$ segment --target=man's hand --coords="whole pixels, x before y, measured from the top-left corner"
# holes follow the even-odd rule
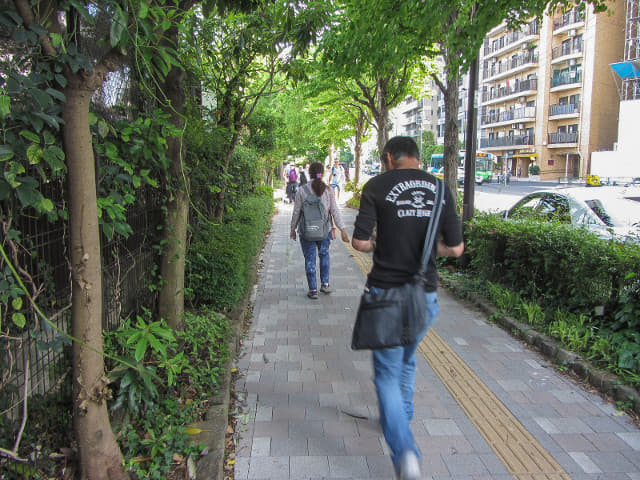
[[[367,240],[361,240],[354,238],[352,240],[352,246],[357,250],[363,252],[373,252],[375,249],[375,240],[371,239]]]
[[[291,230],[290,234],[290,238],[295,241],[296,239],[296,232],[294,228],[293,230]]]
[[[455,246],[447,246],[442,239],[438,239],[436,253],[439,256],[443,256],[452,257],[456,258],[461,256],[464,251],[464,241]]]
[[[341,240],[346,243],[348,243],[350,240],[347,232],[346,229],[342,229],[341,232]]]

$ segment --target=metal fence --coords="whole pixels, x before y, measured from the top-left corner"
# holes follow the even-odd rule
[[[70,362],[65,360],[62,347],[64,338],[58,331],[70,333],[71,319],[71,283],[68,241],[68,225],[64,222],[50,223],[45,220],[22,216],[15,225],[22,233],[20,244],[26,247],[16,257],[19,266],[33,278],[26,286],[33,292],[37,292],[35,302],[45,315],[49,317],[55,328],[38,316],[33,308],[29,310],[28,326],[20,336],[9,336],[0,340],[0,361],[3,365],[3,376],[0,385],[0,413],[13,418],[19,416],[26,383],[28,395],[55,393],[70,373]],[[103,306],[102,321],[104,330],[112,330],[118,327],[122,319],[141,310],[142,305],[150,309],[155,303],[155,295],[147,282],[152,278],[154,266],[158,264],[157,251],[159,226],[164,222],[160,202],[154,191],[141,191],[138,204],[127,212],[127,219],[134,232],[129,238],[101,239],[103,263]],[[4,262],[0,261],[0,268],[5,268]]]

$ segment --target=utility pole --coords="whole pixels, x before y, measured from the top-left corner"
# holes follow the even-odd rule
[[[467,119],[465,145],[465,156],[463,202],[463,222],[464,224],[474,216],[474,209],[476,153],[476,128],[477,114],[475,105],[475,101],[478,79],[478,71],[479,65],[477,55],[471,62],[469,73],[469,80],[467,110]]]

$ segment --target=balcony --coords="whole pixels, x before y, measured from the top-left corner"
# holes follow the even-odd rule
[[[563,117],[561,118],[577,116],[580,112],[580,106],[577,104],[557,104],[549,106],[549,116],[552,117]]]
[[[561,71],[555,70],[551,82],[551,88],[571,85],[576,84],[580,84],[582,79],[581,73],[575,70],[569,71]]]
[[[575,9],[561,17],[554,19],[553,26],[553,31],[555,32],[566,27],[580,23],[584,22],[584,12]]]
[[[504,53],[518,46],[519,44],[527,39],[532,39],[540,34],[537,22],[532,22],[518,31],[510,32],[496,40],[491,42],[491,45],[487,45],[484,49],[484,57],[490,57],[500,52]]]
[[[535,120],[536,111],[536,107],[526,107],[504,112],[490,114],[482,116],[481,121],[482,125],[498,124],[503,123],[510,123],[514,121],[519,121],[526,119]]]
[[[522,146],[522,147],[535,145],[534,135],[520,135],[516,136],[508,136],[496,138],[480,138],[480,148],[495,149],[503,148],[508,149],[511,147],[517,147]]]
[[[537,78],[532,78],[527,80],[516,82],[515,86],[510,86],[494,89],[493,91],[483,92],[482,95],[482,103],[495,103],[501,99],[507,100],[510,97],[516,97],[526,92],[528,94],[532,94],[537,92]]]
[[[558,47],[552,48],[552,60],[559,60],[563,57],[567,57],[571,56],[573,57],[577,56],[581,56],[583,49],[583,41],[576,44],[568,43],[562,45]]]
[[[483,70],[483,79],[485,80],[489,79],[494,80],[515,73],[515,71],[524,67],[538,63],[538,55],[531,51],[529,51],[523,54],[514,56],[514,57],[493,63],[491,66]]]
[[[548,142],[549,146],[561,144],[563,145],[570,144],[576,144],[578,140],[578,132],[558,132],[554,133],[548,133]]]

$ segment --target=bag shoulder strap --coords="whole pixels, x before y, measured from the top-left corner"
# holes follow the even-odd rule
[[[437,234],[440,215],[444,198],[444,194],[445,190],[443,181],[435,176],[436,184],[435,196],[431,216],[431,220],[428,228],[422,253],[420,274],[424,274],[426,271],[427,265],[432,252],[434,242]]]

